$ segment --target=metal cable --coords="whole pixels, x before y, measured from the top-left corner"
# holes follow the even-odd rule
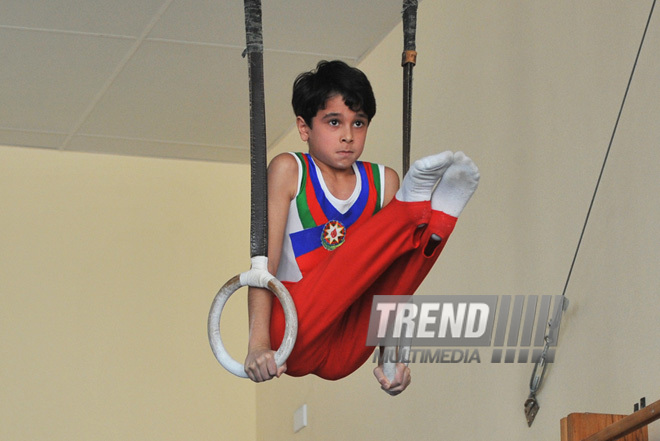
[[[565,296],[572,273],[579,251],[590,216],[603,174],[609,155],[624,107],[640,55],[643,47],[647,32],[653,13],[656,2],[656,0],[653,0],[651,8],[639,47],[636,56],[619,110],[606,152],[597,181],[588,209],[575,252],[561,296]]]
[[[590,216],[594,203],[613,143],[621,117],[636,68],[644,43],[656,2],[656,0],[653,0],[641,41],[636,55],[625,91],[612,132],[601,168],[589,206],[577,245],[562,293],[562,306],[556,309],[560,317],[561,312],[566,306],[566,298],[565,296]],[[543,382],[546,364],[546,356],[550,342],[550,336],[555,328],[559,325],[559,318],[553,318],[548,325],[548,331],[545,337],[545,343],[543,353],[536,362],[534,368],[530,382],[530,393],[524,404],[524,408],[528,426],[531,426],[539,410],[539,406],[536,395]],[[540,367],[540,374],[538,371]]]

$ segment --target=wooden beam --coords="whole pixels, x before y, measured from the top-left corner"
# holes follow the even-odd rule
[[[622,437],[643,427],[660,418],[660,400],[644,408],[608,426],[604,429],[591,436],[587,437],[582,441],[613,441]]]
[[[591,413],[572,413],[561,420],[561,441],[582,441],[588,437],[598,433],[612,424],[627,417],[627,415]],[[620,441],[648,441],[648,431],[646,427],[642,428],[620,439]]]

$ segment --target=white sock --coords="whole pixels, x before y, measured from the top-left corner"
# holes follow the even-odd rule
[[[462,152],[456,152],[453,157],[453,161],[443,176],[432,195],[431,200],[433,210],[441,211],[454,217],[458,217],[477,188],[480,176],[478,169],[474,162]]]
[[[400,201],[411,202],[430,200],[434,188],[452,162],[453,158],[453,154],[450,150],[442,153],[426,157],[418,160],[414,162],[405,176],[401,186],[395,197]]]

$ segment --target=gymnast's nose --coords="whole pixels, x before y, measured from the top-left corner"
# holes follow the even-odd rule
[[[346,128],[345,128],[342,134],[341,140],[342,142],[351,143],[353,142],[353,132],[352,127],[348,127]]]

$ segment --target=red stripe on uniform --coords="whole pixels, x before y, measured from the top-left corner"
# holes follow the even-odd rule
[[[359,225],[371,217],[372,217],[379,197],[374,181],[373,170],[370,163],[364,161],[363,166],[364,166],[367,178],[367,182],[361,185],[369,185],[369,190],[368,199],[365,208],[359,217],[352,226],[357,226]]]
[[[307,155],[303,155],[304,160],[307,168],[307,174],[306,172],[307,179],[305,184],[305,188],[307,203],[310,213],[315,221],[316,225],[321,225],[326,224],[328,220],[323,211],[319,203],[315,193],[309,170],[314,165],[309,162]]]

